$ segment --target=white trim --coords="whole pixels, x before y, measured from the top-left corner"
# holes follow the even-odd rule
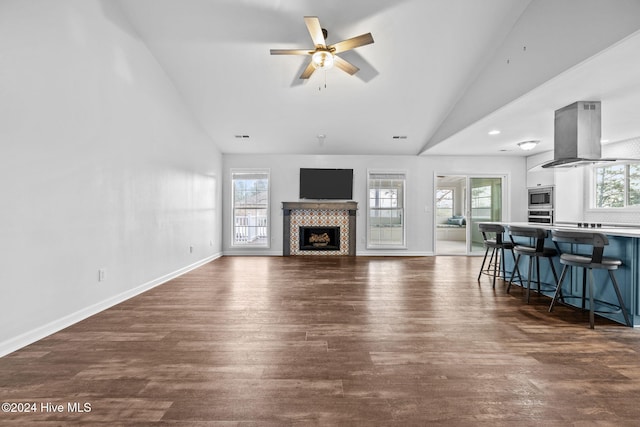
[[[400,251],[396,249],[394,250],[374,249],[369,251],[361,251],[357,252],[356,256],[364,256],[373,257],[377,256],[394,257],[426,257],[435,256],[434,252],[430,251]]]
[[[599,208],[589,208],[585,209],[585,212],[596,213],[635,213],[640,212],[640,206],[636,205],[621,207]]]
[[[261,249],[257,247],[247,247],[243,249],[238,249],[234,247],[228,250],[225,250],[223,254],[225,256],[283,256],[282,250],[278,251],[271,250]]]
[[[102,301],[94,304],[70,314],[0,343],[0,357],[4,356],[48,336],[74,324],[136,296],[165,283],[222,256],[222,253],[217,253],[201,260],[131,289]]]
[[[385,248],[387,249],[380,249],[357,251],[356,256],[371,257],[379,256],[390,257],[426,257],[435,256],[433,251],[411,251]],[[261,251],[250,252],[244,251],[225,251],[223,256],[283,256],[282,252],[266,251]],[[298,258],[303,257],[323,257],[316,255],[293,255],[289,256]]]

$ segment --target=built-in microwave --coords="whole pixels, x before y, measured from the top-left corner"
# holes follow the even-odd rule
[[[537,187],[528,189],[528,210],[550,209],[554,208],[554,187]]]

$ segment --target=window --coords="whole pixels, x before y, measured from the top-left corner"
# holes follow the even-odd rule
[[[405,247],[405,240],[404,204],[405,184],[405,173],[377,173],[369,172],[368,181],[368,218],[367,237],[368,247]]]
[[[269,171],[232,171],[232,214],[233,218],[232,246],[259,247],[269,247],[269,223],[268,219],[269,205]]]
[[[632,164],[628,165],[628,188],[627,195],[628,205],[633,206],[640,206],[640,163],[636,164]]]
[[[436,214],[439,221],[437,222],[445,222],[447,218],[451,218],[454,214],[454,189],[437,188],[436,193]]]
[[[640,206],[640,163],[633,163],[631,164],[618,164],[594,168],[595,182],[595,202],[594,204],[596,208],[616,208],[635,207]]]
[[[472,217],[476,219],[488,219],[492,218],[492,189],[491,185],[481,186],[472,188],[471,201]]]

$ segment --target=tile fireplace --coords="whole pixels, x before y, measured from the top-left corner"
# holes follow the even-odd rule
[[[283,202],[284,233],[283,240],[283,256],[300,255],[355,255],[356,237],[356,220],[357,202]]]

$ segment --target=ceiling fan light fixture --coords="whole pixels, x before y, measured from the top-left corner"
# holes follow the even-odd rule
[[[317,50],[312,56],[312,63],[315,69],[327,70],[332,68],[334,64],[334,56],[330,51],[326,50]]]

